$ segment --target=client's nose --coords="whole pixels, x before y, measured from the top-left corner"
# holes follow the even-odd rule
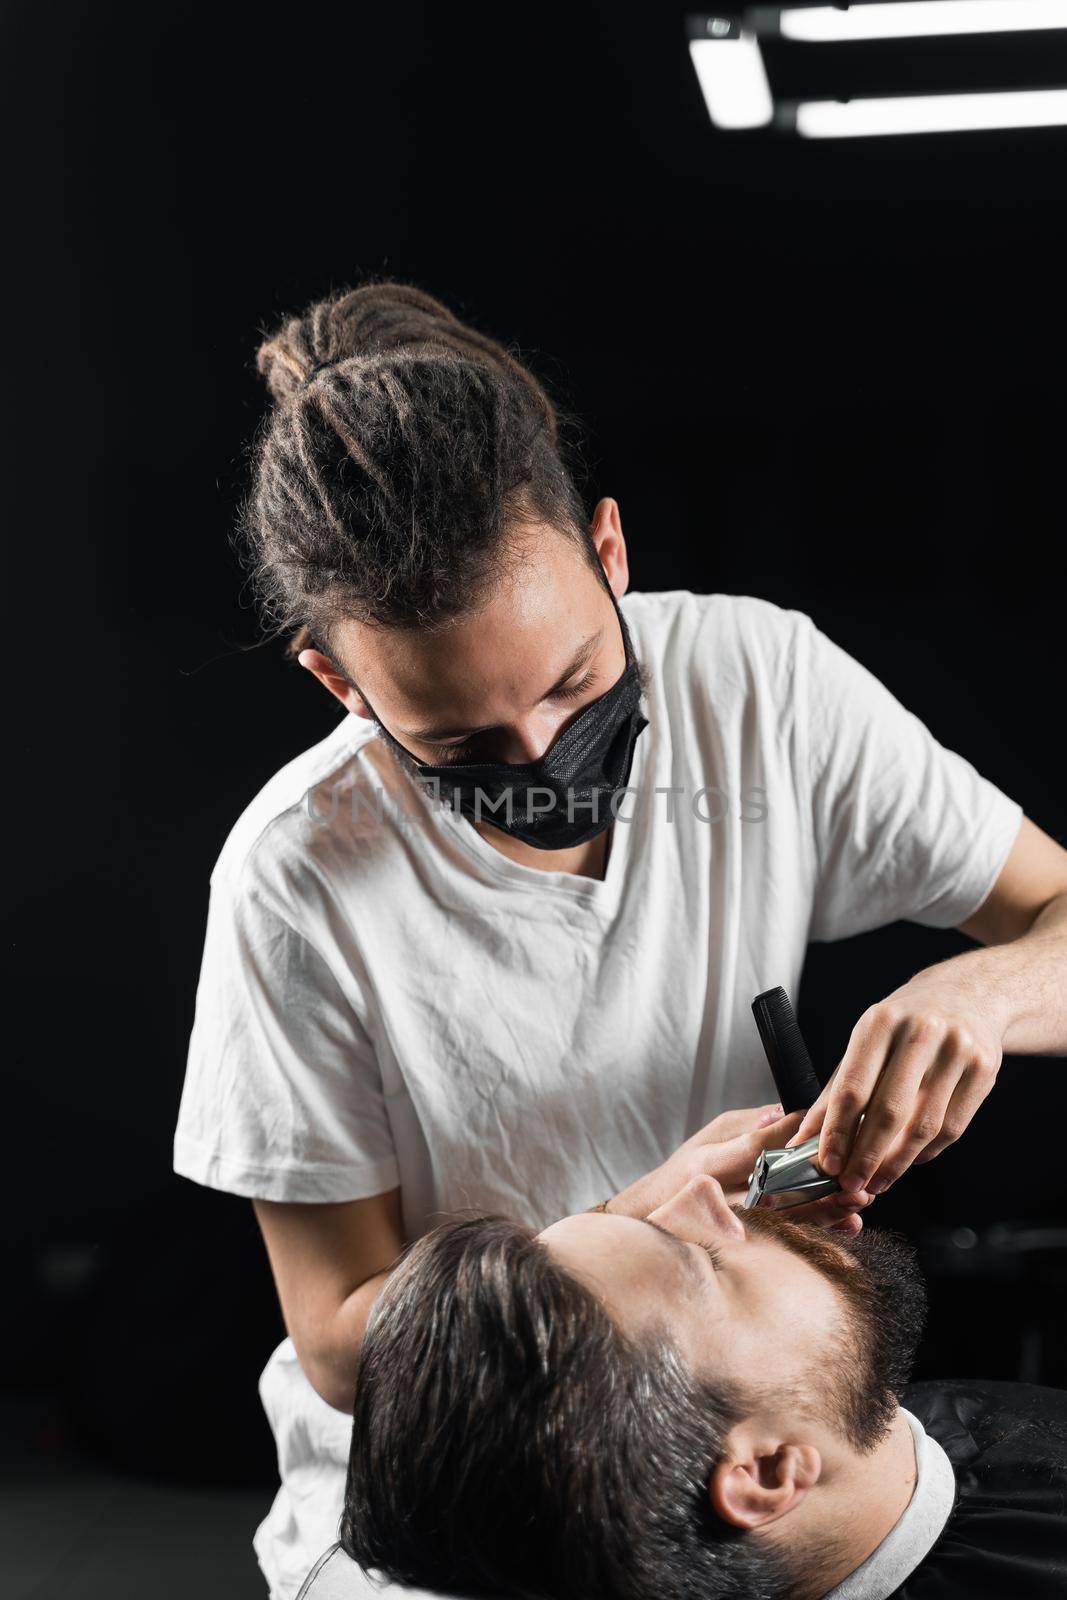
[[[743,1240],[746,1236],[743,1223],[731,1209],[721,1184],[709,1174],[700,1174],[690,1179],[671,1199],[651,1213],[649,1219],[689,1242],[706,1242],[710,1239],[720,1239],[724,1242]]]

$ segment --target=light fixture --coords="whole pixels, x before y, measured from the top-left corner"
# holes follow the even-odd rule
[[[755,128],[769,124],[773,118],[774,105],[758,42],[754,33],[742,29],[730,18],[708,18],[707,37],[689,39],[690,54],[709,115],[718,128],[733,130]]]
[[[1067,0],[875,0],[858,5],[731,5],[727,13],[689,14],[686,21],[689,50],[708,113],[717,129],[748,130],[772,125],[807,138],[830,138],[1067,126],[1067,88],[1033,88],[825,100],[792,99],[775,104],[761,53],[760,39],[775,37],[812,44],[947,35],[1067,31]]]
[[[778,8],[778,29],[785,39],[808,42],[842,42],[927,36],[1050,30],[1067,28],[1067,0],[903,0],[893,3],[872,4]]]
[[[830,138],[953,132],[1067,125],[1067,90],[1053,89],[1003,92],[864,98],[842,101],[813,101],[797,103],[793,111],[797,133],[806,138]]]

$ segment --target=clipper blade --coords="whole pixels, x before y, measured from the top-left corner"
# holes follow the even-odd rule
[[[823,1172],[815,1163],[819,1142],[818,1134],[795,1147],[761,1152],[751,1175],[748,1190],[742,1209],[751,1209],[759,1205],[782,1209],[808,1202],[839,1190],[840,1185],[837,1179]]]

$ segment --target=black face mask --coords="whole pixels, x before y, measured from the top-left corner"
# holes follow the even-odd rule
[[[624,640],[626,667],[616,683],[587,707],[558,735],[540,761],[525,763],[492,762],[437,765],[421,763],[378,722],[380,733],[415,766],[420,782],[473,821],[484,821],[539,849],[560,850],[584,843],[609,827],[630,773],[636,739],[649,722],[638,710],[641,694],[640,673],[624,617],[612,596]]]

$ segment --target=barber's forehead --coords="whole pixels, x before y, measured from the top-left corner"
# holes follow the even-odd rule
[[[536,609],[508,615],[495,611],[456,620],[448,630],[378,630],[342,648],[350,674],[370,698],[403,702],[408,719],[428,720],[445,707],[455,707],[474,724],[494,719],[486,713],[511,711],[513,699],[519,711],[552,687],[557,678],[565,673],[580,646],[592,637],[596,651],[613,637],[603,623],[596,598],[572,593]]]

